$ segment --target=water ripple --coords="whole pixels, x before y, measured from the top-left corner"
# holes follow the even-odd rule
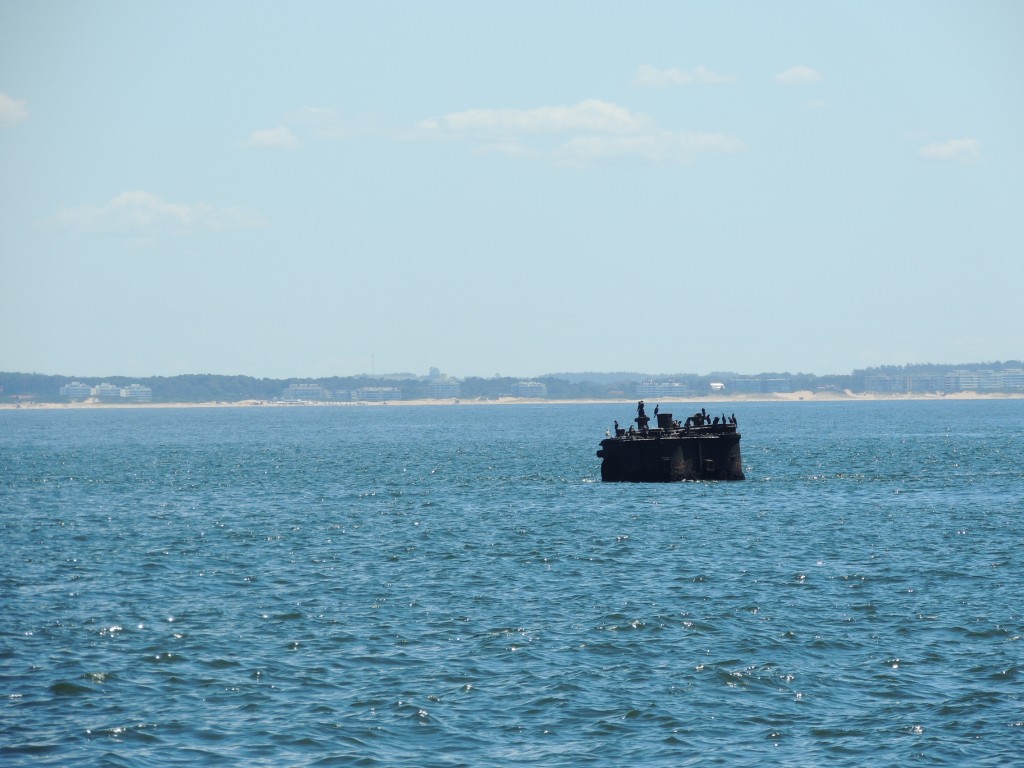
[[[1020,714],[1024,508],[1024,453],[1017,435],[1024,408],[1015,402],[751,405],[743,418],[747,483],[626,486],[597,483],[596,442],[621,408],[593,406],[0,413],[1,599],[7,609],[0,633],[0,763],[7,765],[291,765],[434,766],[517,765],[1012,764],[1024,753],[1024,722]]]

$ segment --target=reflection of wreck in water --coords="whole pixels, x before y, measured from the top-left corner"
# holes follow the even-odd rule
[[[601,475],[603,481],[642,482],[666,482],[686,480],[744,480],[736,416],[709,417],[704,409],[686,418],[682,425],[668,413],[659,413],[655,407],[656,427],[649,427],[650,419],[645,412],[644,403],[640,400],[634,425],[624,430],[615,421],[615,435],[602,440],[597,456],[602,458]]]

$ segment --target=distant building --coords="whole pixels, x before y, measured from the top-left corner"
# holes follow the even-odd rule
[[[152,389],[146,386],[135,383],[121,389],[121,397],[133,401],[150,401],[152,398]]]
[[[878,374],[865,376],[864,390],[868,392],[883,393],[953,393],[967,391],[992,392],[1018,390],[1024,388],[1024,371],[1017,369],[994,370],[990,369],[956,369],[951,371],[941,372]]]
[[[729,388],[733,394],[753,394],[761,392],[761,384],[759,378],[755,377],[740,377],[729,380]]]
[[[752,377],[740,377],[729,380],[730,391],[734,394],[759,394],[787,392],[791,391],[790,379],[786,377],[756,376]]]
[[[514,383],[511,388],[513,396],[523,398],[546,398],[548,394],[548,388],[546,384],[542,382],[532,381],[522,381]]]
[[[977,372],[979,377],[978,386],[979,390],[986,391],[997,391],[1005,388],[1004,375],[1004,371],[982,370]]]
[[[91,392],[91,396],[96,398],[108,400],[121,398],[121,388],[109,383],[102,383],[92,388]]]
[[[92,393],[92,386],[79,382],[72,382],[61,386],[59,392],[61,397],[66,397],[74,400],[79,399],[83,400],[89,398]]]
[[[1003,385],[1006,390],[1017,390],[1024,389],[1024,369],[1005,369],[1003,372]]]
[[[390,400],[402,400],[402,394],[401,389],[394,387],[363,387],[352,391],[353,399],[357,401],[370,402],[384,402]]]
[[[428,383],[429,398],[440,399],[446,399],[459,398],[461,395],[461,383],[456,379],[450,379],[446,377],[432,380]]]
[[[682,383],[672,380],[666,381],[647,380],[636,384],[636,397],[639,399],[662,399],[685,398],[689,393],[689,387]]]
[[[907,391],[915,393],[936,392],[943,392],[943,378],[941,375],[927,374],[913,374],[907,376]]]
[[[458,379],[452,378],[441,372],[439,368],[435,367],[431,367],[427,376],[428,384],[428,397],[436,399],[452,399],[461,397],[461,384]]]
[[[944,388],[946,392],[975,391],[980,388],[981,378],[977,372],[972,370],[955,370],[945,374],[944,379]]]
[[[330,392],[317,384],[311,382],[307,383],[291,384],[285,388],[282,395],[282,399],[294,401],[322,401],[330,398]]]
[[[791,385],[789,377],[767,377],[761,379],[762,393],[786,393],[791,391]]]
[[[866,377],[864,387],[865,391],[875,393],[903,393],[909,391],[908,386],[908,377],[896,375],[875,375]]]

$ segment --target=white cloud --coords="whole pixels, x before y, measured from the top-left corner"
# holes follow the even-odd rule
[[[327,108],[305,106],[292,115],[291,119],[297,126],[309,131],[317,138],[332,139],[343,139],[370,132],[370,121],[366,118],[346,118],[333,109]]]
[[[528,108],[471,109],[429,118],[420,122],[414,132],[391,132],[391,138],[442,138],[468,140],[476,144],[471,151],[479,155],[489,155],[551,157],[564,162],[581,162],[618,157],[631,157],[659,163],[689,163],[699,155],[743,152],[747,148],[739,138],[728,134],[666,131],[651,117],[605,100],[587,99],[574,104]],[[306,106],[292,113],[284,122],[289,126],[253,132],[244,144],[255,147],[291,147],[299,144],[293,130],[301,135],[327,139],[340,139],[372,133],[369,120],[345,118],[332,109]],[[642,67],[637,79],[649,84],[680,82],[725,82],[729,80],[700,66],[690,73]]]
[[[247,139],[243,142],[243,146],[254,148],[284,148],[289,149],[298,146],[298,141],[294,134],[286,127],[281,126],[273,128],[252,131]]]
[[[805,66],[795,66],[780,73],[775,76],[776,81],[785,85],[794,85],[815,83],[823,80],[824,78],[822,74],[813,68]]]
[[[689,163],[701,154],[742,152],[746,148],[741,140],[728,134],[665,131],[649,116],[636,113],[613,103],[590,98],[577,104],[529,109],[474,109],[429,119],[420,123],[421,135],[468,138],[481,141],[484,145],[474,150],[480,154],[492,154],[549,156],[564,162],[575,163],[618,157],[631,157],[659,163]],[[549,137],[567,133],[559,145],[551,143]]]
[[[57,225],[81,233],[144,236],[192,234],[201,231],[220,231],[261,226],[263,221],[237,207],[218,208],[202,203],[188,204],[167,202],[155,195],[142,191],[120,193],[104,206],[79,205],[66,208],[50,220]]]
[[[941,160],[972,161],[980,159],[981,143],[974,139],[951,139],[946,141],[929,143],[919,150],[920,155],[928,159]]]
[[[520,157],[526,156],[531,154],[529,149],[522,143],[516,140],[512,139],[513,140],[501,141],[485,145],[474,150],[474,154],[483,155],[491,154]]]
[[[635,115],[628,110],[615,104],[597,99],[589,99],[573,105],[525,109],[474,109],[429,119],[420,123],[421,129],[434,133],[469,134],[534,134],[568,132],[629,133],[653,128],[653,120],[643,115]]]
[[[0,93],[0,125],[13,125],[28,119],[29,114],[26,106],[27,102],[24,100],[18,100],[11,97],[4,93]]]
[[[330,108],[304,106],[285,116],[283,124],[277,127],[252,131],[247,138],[241,142],[242,146],[254,148],[294,149],[302,143],[301,139],[320,139],[335,140],[351,138],[358,135],[371,133],[372,127],[369,118],[347,118]]]
[[[716,73],[702,65],[697,67],[691,73],[677,68],[659,69],[644,64],[638,70],[633,79],[633,84],[642,87],[659,87],[698,84],[719,84],[733,82],[736,78]]]
[[[574,138],[564,144],[558,151],[558,156],[572,160],[586,160],[603,158],[633,156],[657,163],[689,163],[699,154],[739,153],[745,150],[746,146],[741,140],[731,135],[718,133],[661,132],[656,134],[622,137],[595,136]]]

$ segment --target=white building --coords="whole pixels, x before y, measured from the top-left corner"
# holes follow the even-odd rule
[[[79,382],[72,382],[62,386],[59,391],[61,396],[73,399],[86,399],[90,397],[92,393],[92,386]]]
[[[1012,390],[1024,389],[1024,369],[1005,369],[1003,372],[1003,384],[1005,389]]]
[[[102,383],[92,388],[91,392],[91,396],[101,399],[119,399],[121,396],[121,388],[109,383]]]
[[[461,395],[461,383],[456,379],[450,379],[448,377],[431,380],[428,384],[429,397],[436,399],[446,399],[459,398]]]
[[[121,389],[121,397],[133,401],[148,401],[152,399],[152,389],[146,386],[135,383]]]
[[[636,395],[638,399],[662,399],[685,398],[689,392],[688,386],[674,380],[664,381],[646,380],[636,385]]]
[[[944,389],[949,392],[965,391],[975,391],[979,389],[981,381],[980,377],[975,371],[967,370],[955,370],[945,374],[944,379]]]
[[[398,400],[402,399],[401,389],[395,387],[363,387],[352,391],[353,399],[357,401],[372,402],[384,402],[390,400]]]
[[[329,399],[330,392],[317,384],[311,382],[307,383],[292,384],[284,389],[282,397],[284,400],[299,401],[320,401]]]

